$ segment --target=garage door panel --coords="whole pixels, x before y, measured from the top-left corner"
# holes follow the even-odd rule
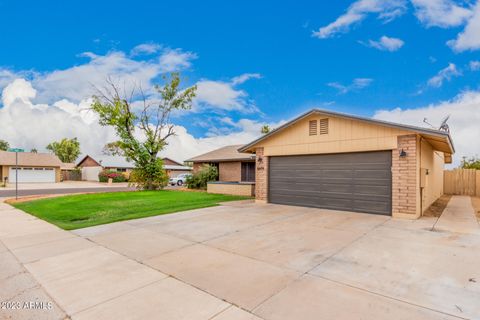
[[[271,157],[269,165],[269,201],[273,203],[308,206],[330,209],[354,211],[390,215],[391,211],[391,151],[322,155]]]

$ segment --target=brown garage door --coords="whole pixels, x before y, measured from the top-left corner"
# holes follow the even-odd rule
[[[338,210],[354,211],[386,215],[391,215],[391,151],[382,151],[380,152],[348,153],[342,154],[312,155],[271,157],[269,165],[269,202],[273,203],[282,204],[315,207]]]

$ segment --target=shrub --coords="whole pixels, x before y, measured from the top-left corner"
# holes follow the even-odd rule
[[[107,181],[111,178],[114,183],[124,182],[128,181],[127,180],[124,174],[120,172],[118,172],[111,170],[104,170],[99,173],[99,181],[102,182],[109,182]]]
[[[473,169],[480,170],[480,158],[474,157],[471,158],[463,157],[463,159],[461,163],[461,168],[466,169]]]
[[[199,171],[198,171],[192,175],[187,177],[186,182],[188,188],[193,189],[206,189],[208,181],[209,182],[218,180],[218,171],[217,167],[206,164],[201,167]]]
[[[141,168],[135,168],[130,174],[129,182],[136,185],[138,188],[146,190],[155,190],[162,189],[168,185],[169,178],[166,172],[163,168],[163,162],[159,157],[155,162],[145,164],[145,166]]]

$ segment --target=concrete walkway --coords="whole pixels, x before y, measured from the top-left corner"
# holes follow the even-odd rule
[[[457,233],[463,233],[480,234],[480,229],[470,197],[466,196],[456,196],[452,197],[443,213],[434,226],[434,230],[441,231],[447,231]]]
[[[438,219],[428,218],[411,221],[393,219],[383,216],[286,206],[239,203],[104,225],[67,232],[0,202],[0,301],[12,301],[15,308],[0,309],[0,319],[127,319],[257,320],[318,319],[480,319],[480,255],[480,237],[472,224],[467,231],[466,223],[461,227],[447,215],[467,217],[458,211],[471,210],[463,197],[453,197],[446,210],[447,217]],[[432,233],[435,223],[444,229]]]

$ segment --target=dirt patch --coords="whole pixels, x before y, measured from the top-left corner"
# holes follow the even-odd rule
[[[476,216],[480,221],[480,197],[471,197],[472,204],[475,211]]]
[[[438,199],[425,211],[424,210],[423,216],[428,217],[440,217],[446,207],[448,203],[451,198],[451,195],[443,195]]]

